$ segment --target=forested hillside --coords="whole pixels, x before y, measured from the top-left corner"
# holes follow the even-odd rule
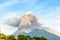
[[[18,35],[18,37],[16,38],[12,35],[7,36],[1,33],[0,34],[0,40],[47,40],[47,38],[43,37],[33,37],[22,35]]]

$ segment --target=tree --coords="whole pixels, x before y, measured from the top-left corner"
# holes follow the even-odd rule
[[[1,33],[0,34],[0,40],[7,40],[7,36]]]
[[[23,40],[24,35],[18,35],[18,39],[16,40]]]
[[[47,40],[45,37],[41,37],[40,40]]]
[[[28,36],[20,35],[19,35],[17,40],[28,40]]]
[[[12,35],[6,37],[8,38],[6,39],[11,40],[16,40],[14,36]]]
[[[18,36],[17,40],[48,40],[46,38],[42,36],[43,37],[33,37],[22,35],[18,35]],[[0,33],[0,40],[16,40],[16,38],[12,35],[7,36],[3,34]]]
[[[19,35],[17,40],[31,40],[31,37],[29,36]]]
[[[33,37],[32,40],[48,40],[44,37]]]
[[[25,36],[29,39],[27,40],[31,40],[33,39],[29,36]]]
[[[32,40],[40,40],[40,38],[38,37],[33,37]]]

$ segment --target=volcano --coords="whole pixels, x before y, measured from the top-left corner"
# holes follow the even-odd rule
[[[17,16],[13,18],[11,18],[9,20],[8,19],[5,25],[1,25],[1,31],[2,31],[2,33],[4,33],[4,34],[10,34],[11,35],[13,34],[16,38],[19,34],[26,35],[33,37],[33,36],[37,36],[37,37],[43,36],[46,37],[48,40],[60,40],[60,36],[59,35],[60,35],[60,32],[57,32],[57,30],[49,27],[44,27],[43,25],[42,26],[40,22],[38,22],[38,17],[33,13],[32,12],[28,12],[22,16],[24,16],[18,17]],[[5,27],[5,28],[2,27]],[[5,29],[6,28],[6,29]],[[5,30],[4,29],[5,29]]]
[[[49,28],[51,30],[51,28],[47,27],[43,27],[38,21],[36,15],[31,13],[29,13],[27,14],[22,16],[21,18],[20,25],[17,31],[12,35],[17,36],[20,34],[31,36],[34,37],[32,36],[37,36],[38,37],[43,36],[47,38],[49,40],[60,40],[60,37],[56,35],[53,33],[52,32],[52,31],[49,32]],[[48,30],[48,31],[47,32],[47,30]]]

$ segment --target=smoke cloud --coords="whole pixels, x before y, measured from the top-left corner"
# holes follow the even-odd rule
[[[11,34],[13,30],[15,32],[16,31],[16,32],[19,31],[19,32],[23,32],[23,31],[28,33],[29,32],[35,28],[37,28],[40,27],[40,24],[38,23],[36,15],[31,12],[28,12],[24,15],[21,17],[22,16],[10,15],[10,16],[8,16],[5,18],[5,23],[4,26],[2,26],[1,30],[2,29],[1,31],[2,31],[2,33],[5,33],[5,34]],[[6,31],[3,30],[8,29]],[[3,29],[3,27],[5,28]],[[16,31],[16,30],[18,30]],[[7,32],[9,32],[7,33]]]

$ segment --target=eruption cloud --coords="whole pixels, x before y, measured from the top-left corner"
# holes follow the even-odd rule
[[[0,24],[0,30],[1,30],[1,33],[7,34],[6,35],[14,34],[15,33],[15,34],[23,34],[25,31],[27,33],[31,32],[32,30],[34,30],[36,27],[37,29],[45,29],[47,31],[60,36],[60,31],[57,32],[57,30],[54,30],[53,29],[48,27],[48,28],[47,27],[42,27],[42,25],[38,22],[38,19],[37,16],[34,13],[30,12],[25,13],[23,16],[10,15],[10,16],[9,15],[3,19],[5,21],[3,21],[4,23],[3,24]],[[52,30],[53,30],[53,31]]]
[[[4,26],[1,26],[1,29],[2,29],[1,31],[2,31],[2,33],[5,33],[5,34],[11,34],[13,30],[13,34],[16,30],[20,30],[22,32],[24,31],[24,32],[27,32],[27,33],[34,29],[34,28],[40,27],[40,24],[38,23],[36,15],[31,12],[28,12],[23,15],[22,17],[21,16],[11,15],[6,17],[4,24],[3,24]],[[6,32],[11,31],[9,33]],[[7,29],[6,31],[3,30]],[[3,29],[3,27],[5,28]],[[12,29],[13,26],[13,29]],[[7,30],[9,30],[7,31]],[[5,26],[6,25],[6,26]]]

